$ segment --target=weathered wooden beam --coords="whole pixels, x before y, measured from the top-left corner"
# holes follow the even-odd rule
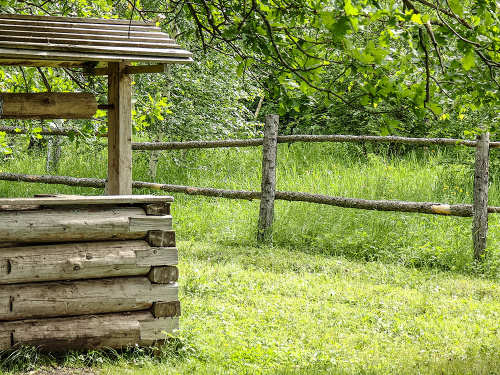
[[[149,346],[158,340],[164,340],[168,334],[179,328],[179,317],[156,318],[148,311],[135,312],[56,318],[26,320],[0,323],[0,350],[7,350],[19,345],[33,346],[45,352],[53,352],[57,351],[107,348],[120,349],[135,345],[144,346]]]
[[[126,74],[140,74],[159,73],[163,73],[167,72],[168,68],[168,64],[156,64],[152,65],[128,66],[126,68]],[[84,73],[84,75],[100,76],[109,74],[109,70],[106,66],[105,68],[101,68],[87,69]]]
[[[39,194],[32,197],[0,198],[0,206],[4,205],[13,206],[35,205],[39,206],[42,205],[46,206],[69,205],[73,206],[82,205],[101,205],[100,208],[104,205],[109,205],[118,204],[122,205],[135,204],[139,205],[148,215],[153,213],[147,211],[149,206],[166,207],[174,200],[172,196],[145,195],[111,196],[86,196],[74,195],[52,194]],[[165,212],[160,215],[169,215],[169,212]]]
[[[147,276],[152,283],[170,283],[177,282],[179,276],[179,272],[177,267],[173,266],[160,266],[156,267],[152,267],[150,271],[148,272]]]
[[[488,221],[488,198],[489,176],[489,132],[483,132],[477,136],[477,144],[475,156],[475,162],[473,203],[472,207],[473,223],[472,233],[473,237],[474,257],[475,261],[480,261],[484,260],[485,253],[487,245]]]
[[[0,93],[0,119],[86,119],[91,118],[95,115],[97,108],[97,102],[93,94],[87,93],[53,92],[46,92],[42,93]]]
[[[308,143],[327,142],[373,143],[387,143],[410,144],[425,146],[439,145],[476,147],[476,140],[470,140],[443,138],[416,138],[392,136],[364,136],[342,135],[291,135],[287,136],[277,136],[277,143],[287,143],[304,142]],[[263,138],[255,138],[253,139],[219,140],[211,141],[160,142],[136,142],[132,143],[132,150],[168,150],[191,149],[214,148],[237,147],[244,147],[261,146],[263,143]],[[500,142],[490,142],[490,148],[500,148]]]
[[[151,246],[166,247],[175,247],[176,245],[175,233],[176,232],[172,231],[150,230],[146,236],[146,240]]]
[[[153,266],[173,265],[178,263],[178,250],[174,247],[150,247],[146,241],[138,240],[134,241],[115,241],[76,243],[0,248],[0,284],[9,284],[35,282],[87,279],[147,275]]]
[[[373,200],[332,196],[317,194],[298,192],[276,191],[275,200],[297,201],[315,203],[340,207],[370,210],[405,212],[466,217],[472,217],[472,204],[465,204],[450,205],[434,202],[413,202],[401,201]],[[257,191],[231,190],[210,188],[203,188],[187,186],[155,183],[150,182],[134,181],[133,188],[160,190],[172,193],[181,193],[189,195],[216,197],[231,199],[242,199],[247,200],[260,199],[261,192]],[[33,182],[38,183],[59,184],[71,186],[94,187],[100,188],[104,187],[105,180],[101,179],[79,178],[62,176],[29,175],[3,172],[0,175],[0,180]],[[488,213],[500,213],[500,207],[494,206],[488,206]]]
[[[172,230],[172,217],[168,215],[162,216],[146,216],[145,212],[139,207],[124,208],[118,207],[116,208],[98,210],[87,208],[48,210],[44,209],[32,211],[7,211],[2,214],[2,224],[0,228],[0,237],[3,242],[24,243],[49,242],[53,243],[91,241],[144,239],[149,230]]]
[[[177,265],[179,260],[178,253],[178,249],[174,247],[151,247],[150,249],[139,252],[137,252],[137,266],[148,266]]]
[[[277,140],[279,119],[279,115],[271,115],[267,114],[265,120],[263,149],[262,170],[261,197],[258,225],[257,242],[262,243],[272,243],[272,229],[274,214],[274,205],[276,186],[276,171],[277,149]]]
[[[35,67],[47,67],[70,68],[84,68],[89,64],[85,61],[69,61],[49,60],[43,59],[39,60],[26,57],[22,58],[0,58],[0,66],[12,66]]]
[[[152,230],[168,230],[172,229],[172,216],[170,215],[155,216],[151,215],[145,216],[138,216],[130,217],[129,222],[129,232],[142,232]]]
[[[176,301],[160,302],[155,302],[150,310],[154,317],[158,318],[163,317],[172,317],[181,315],[181,310],[180,301]]]
[[[130,76],[126,74],[126,63],[122,62],[110,62],[108,65],[108,104],[113,105],[112,109],[108,110],[108,176],[107,195],[132,195],[132,152],[131,148],[132,126],[132,86]]]
[[[178,285],[174,283],[152,283],[146,276],[137,276],[135,277],[107,278],[101,279],[18,284],[4,285],[0,288],[0,320],[19,320],[37,318],[71,316],[143,310],[151,308],[153,302],[178,300]]]
[[[155,203],[144,205],[143,208],[146,212],[146,214],[151,215],[170,215],[171,211],[170,203],[166,201],[163,202]]]

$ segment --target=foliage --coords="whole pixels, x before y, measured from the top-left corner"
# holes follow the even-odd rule
[[[373,0],[343,1],[255,0],[244,2],[229,0],[211,2],[203,0],[190,1],[178,0],[169,2],[172,16],[189,16],[197,26],[201,42],[206,48],[223,43],[233,50],[239,64],[238,72],[252,71],[263,79],[271,97],[280,99],[283,106],[294,109],[297,105],[296,100],[288,91],[298,89],[307,97],[320,92],[326,105],[335,100],[354,108],[379,113],[407,110],[422,118],[429,112],[437,119],[461,118],[467,113],[484,107],[494,109],[498,106],[498,68],[500,64],[500,32],[496,3],[492,1],[472,0],[465,3],[454,1],[441,1],[430,3],[424,0],[383,1]],[[485,110],[486,122],[497,116],[491,110]]]
[[[213,52],[208,54],[196,53],[195,62],[187,66],[172,66],[169,74],[161,76],[141,75],[135,77],[136,95],[135,110],[136,114],[136,123],[141,122],[148,129],[156,132],[161,130],[170,140],[220,139],[224,138],[247,137],[254,134],[255,129],[249,121],[252,116],[246,105],[253,100],[258,91],[256,87],[251,84],[245,82],[234,74],[236,66],[231,60]]]

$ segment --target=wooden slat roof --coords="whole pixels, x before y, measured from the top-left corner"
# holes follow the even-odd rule
[[[5,14],[0,14],[0,65],[35,66],[53,66],[82,67],[100,62],[120,61],[154,63],[192,63],[191,53],[182,49],[180,45],[176,44],[171,38],[152,22],[109,19],[78,18]]]

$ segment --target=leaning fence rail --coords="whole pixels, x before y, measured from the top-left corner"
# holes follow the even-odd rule
[[[377,200],[370,200],[358,198],[350,198],[317,194],[301,192],[275,191],[275,200],[306,202],[348,208],[382,211],[390,211],[464,217],[473,217],[473,204],[460,204],[452,205],[430,202],[420,202]],[[171,193],[181,193],[189,195],[225,198],[231,199],[252,200],[261,199],[261,191],[233,190],[206,188],[138,181],[133,181],[133,188],[159,190]],[[106,180],[101,179],[46,175],[34,175],[14,173],[0,173],[0,180],[22,182],[52,184],[80,187],[105,188]],[[500,213],[500,207],[488,206],[488,213]]]
[[[377,200],[371,200],[323,195],[300,192],[274,191],[274,199],[279,200],[307,202],[349,208],[383,211],[410,212],[426,214],[466,217],[473,217],[473,227],[472,232],[475,260],[481,260],[485,254],[488,223],[487,214],[492,213],[500,213],[500,207],[488,207],[489,152],[490,148],[500,148],[500,142],[489,142],[489,133],[482,133],[474,140],[468,140],[441,138],[423,138],[338,135],[301,135],[277,136],[277,132],[265,131],[265,138],[236,140],[172,142],[132,143],[132,150],[170,150],[211,148],[260,146],[269,141],[275,149],[277,143],[314,142],[398,143],[402,144],[453,146],[459,145],[476,148],[473,204],[448,205],[439,203]],[[195,187],[138,181],[133,181],[133,188],[141,188],[161,190],[172,193],[249,200],[262,199],[262,193],[257,191],[231,190]],[[106,184],[106,179],[82,178],[46,175],[32,175],[13,173],[0,173],[0,180],[17,181],[85,187],[104,188]],[[265,221],[265,226],[259,226],[258,239],[272,238],[272,221],[261,219],[266,215],[272,217],[273,204],[269,201],[265,210],[261,209],[259,223]],[[267,115],[265,128],[272,127],[274,115]],[[263,182],[271,177],[264,172],[262,177]],[[271,191],[266,193],[268,197],[273,195]],[[273,168],[268,168],[269,173],[273,173]],[[266,236],[261,235],[266,231],[270,231]]]

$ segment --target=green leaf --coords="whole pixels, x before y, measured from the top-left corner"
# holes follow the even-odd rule
[[[463,15],[463,9],[461,3],[460,5],[460,0],[449,0],[449,5],[453,12],[462,17]]]
[[[422,18],[421,14],[415,14],[415,13],[411,15],[411,21],[421,25],[423,24]]]
[[[429,102],[428,104],[427,102],[427,107],[431,109],[436,115],[440,115],[442,112],[442,108],[435,103]]]
[[[349,18],[345,16],[340,16],[334,26],[333,30],[336,36],[340,38],[346,35],[350,28],[350,24]]]
[[[469,50],[469,52],[460,60],[464,69],[467,71],[474,67],[475,65],[474,56],[474,52],[473,50]]]
[[[242,77],[243,76],[244,68],[244,63],[242,62],[243,63],[239,63],[237,67],[237,75],[238,77]]]
[[[344,9],[347,15],[350,16],[355,16],[359,14],[358,9],[351,4],[350,0],[346,0],[345,3]]]

